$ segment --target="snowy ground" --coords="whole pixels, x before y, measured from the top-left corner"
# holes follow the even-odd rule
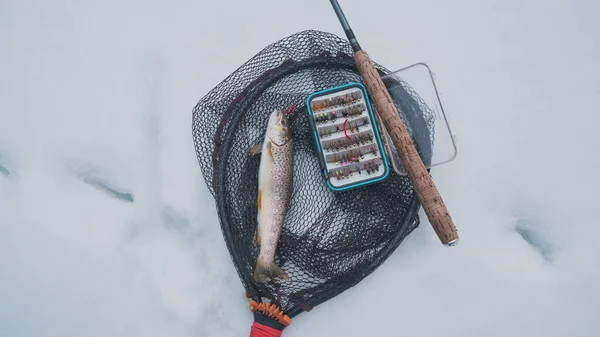
[[[206,92],[267,44],[301,30],[316,29],[343,35],[328,1],[211,1],[20,1],[0,1],[0,327],[0,337],[74,336],[247,336],[252,319],[222,239],[211,198],[202,181],[191,138],[191,109]],[[295,319],[285,336],[596,336],[600,327],[600,256],[597,191],[599,187],[600,51],[598,44],[600,5],[594,1],[380,1],[340,1],[363,47],[380,63],[395,70],[423,60],[432,68],[459,147],[458,159],[432,171],[461,234],[461,245],[450,249],[442,247],[426,220],[379,270],[358,286]]]

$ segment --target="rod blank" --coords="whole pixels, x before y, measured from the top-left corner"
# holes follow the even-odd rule
[[[349,24],[337,0],[330,0],[330,1],[339,20],[352,47],[355,53],[362,50]]]

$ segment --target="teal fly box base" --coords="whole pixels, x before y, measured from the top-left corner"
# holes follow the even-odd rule
[[[310,124],[316,145],[317,154],[322,172],[330,189],[337,191],[342,191],[357,187],[382,181],[388,177],[390,169],[377,124],[374,116],[366,89],[362,83],[352,82],[344,85],[316,92],[308,96],[306,104]]]

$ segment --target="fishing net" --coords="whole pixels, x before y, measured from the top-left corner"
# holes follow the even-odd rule
[[[352,58],[352,49],[347,41],[329,33],[307,30],[290,36],[268,46],[244,64],[203,97],[193,110],[193,137],[197,155],[207,187],[215,199],[224,239],[240,278],[248,293],[267,298],[291,317],[316,306],[355,285],[381,265],[419,223],[418,211],[420,206],[409,179],[394,172],[383,182],[342,192],[332,192],[324,182],[307,118],[305,99],[313,92],[352,82],[361,82],[361,78]],[[265,284],[255,283],[253,274],[259,250],[252,242],[257,223],[257,203],[259,155],[251,156],[247,151],[255,144],[262,143],[269,114],[275,109],[286,109],[295,106],[289,118],[294,146],[294,164],[293,191],[284,226],[277,249],[276,262],[291,277],[290,282],[275,280]],[[433,134],[429,112],[420,99],[407,85],[395,86],[392,95],[412,133],[430,138],[418,146],[431,146]],[[389,73],[383,66],[375,65],[381,75]]]

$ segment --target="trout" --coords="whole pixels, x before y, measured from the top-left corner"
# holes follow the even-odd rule
[[[260,251],[254,271],[255,282],[264,283],[271,279],[278,278],[289,280],[288,276],[280,267],[275,264],[275,253],[284,222],[292,190],[293,162],[293,146],[290,131],[286,117],[286,112],[276,110],[270,115],[263,143],[255,145],[250,151],[251,155],[261,153],[258,182],[258,212],[257,216],[258,224],[254,237],[255,244],[260,246]]]

